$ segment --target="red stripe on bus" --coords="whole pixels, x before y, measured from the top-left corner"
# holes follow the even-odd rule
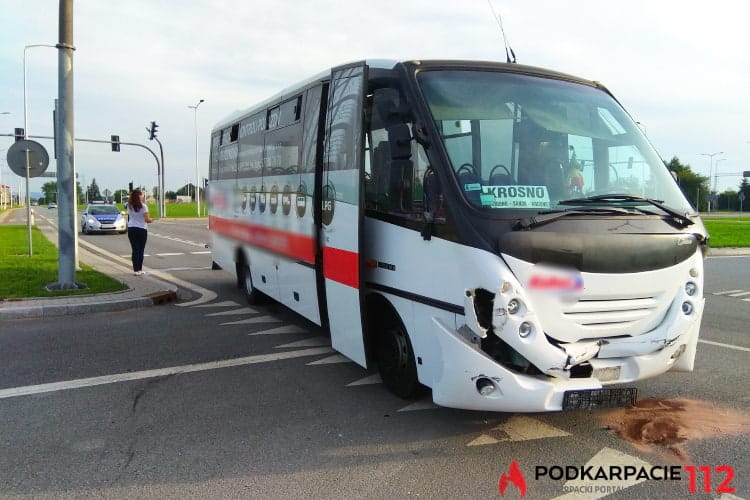
[[[315,241],[313,237],[278,229],[240,221],[230,220],[214,216],[210,216],[209,221],[209,226],[212,231],[267,250],[311,264],[315,264]]]
[[[359,255],[358,253],[331,247],[324,247],[323,252],[323,265],[325,278],[332,280],[353,288],[359,289]]]

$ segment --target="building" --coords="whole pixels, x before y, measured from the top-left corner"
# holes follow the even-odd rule
[[[3,209],[12,204],[11,191],[11,187],[4,184],[0,184],[0,208]]]

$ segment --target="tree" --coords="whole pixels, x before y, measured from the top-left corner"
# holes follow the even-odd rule
[[[57,201],[57,185],[56,181],[48,181],[42,185],[41,189],[44,194],[43,196],[44,200],[39,203],[49,203]]]
[[[87,189],[89,202],[102,200],[103,199],[98,186],[94,177],[91,183]]]
[[[709,178],[698,174],[692,171],[690,165],[681,163],[675,155],[666,165],[670,171],[674,171],[677,175],[678,183],[682,191],[688,199],[693,207],[699,211],[703,211],[707,209],[708,195],[709,191],[708,184]]]
[[[114,201],[118,203],[124,203],[124,199],[125,200],[128,198],[129,194],[127,190],[125,189],[119,189],[115,191],[114,196]]]
[[[739,205],[737,197],[739,192],[729,189],[728,189],[718,195],[716,209],[717,211],[722,209],[722,207],[728,211],[731,211],[735,209],[739,209]]]
[[[177,193],[174,191],[166,191],[165,195],[165,199],[172,200],[170,201],[175,201],[177,196]]]

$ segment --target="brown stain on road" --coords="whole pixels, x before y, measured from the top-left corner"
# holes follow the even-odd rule
[[[683,444],[691,440],[750,433],[750,416],[738,410],[718,407],[708,402],[683,398],[663,399],[651,398],[639,400],[635,406],[619,409],[605,414],[602,418],[605,427],[613,430],[622,438],[640,450],[650,452],[657,450],[665,450],[682,462],[689,462],[689,458]]]

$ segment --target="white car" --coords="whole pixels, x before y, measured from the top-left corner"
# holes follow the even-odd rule
[[[121,234],[127,232],[127,222],[125,217],[116,206],[112,205],[96,204],[89,204],[81,216],[81,232],[84,234],[89,234],[93,232],[105,232],[116,231]]]

